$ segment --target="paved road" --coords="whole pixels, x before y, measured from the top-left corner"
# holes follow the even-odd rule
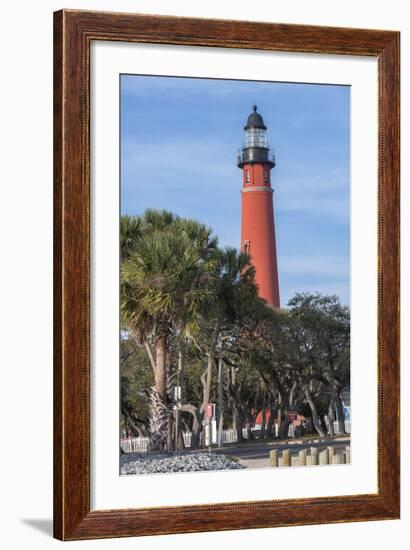
[[[322,442],[314,443],[308,443],[306,442],[294,444],[280,444],[276,443],[258,444],[249,444],[241,446],[227,446],[220,448],[213,448],[211,452],[220,453],[229,456],[231,456],[246,460],[265,458],[269,457],[269,451],[273,449],[289,449],[296,452],[300,449],[314,447],[323,447],[332,446],[338,448],[343,448],[351,443],[349,440],[335,440],[330,439]]]

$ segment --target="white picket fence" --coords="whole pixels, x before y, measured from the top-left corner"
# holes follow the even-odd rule
[[[142,452],[147,451],[149,439],[146,437],[137,437],[133,438],[129,438],[121,439],[121,448],[125,453],[136,452]]]
[[[125,453],[136,452],[146,452],[148,448],[149,438],[147,437],[136,437],[132,438],[127,438],[121,439],[121,448]],[[237,443],[237,435],[236,430],[230,429],[222,431],[222,444],[233,443]],[[186,448],[190,448],[191,444],[192,432],[183,432],[184,443]],[[288,437],[294,437],[294,431],[292,423],[289,427]],[[345,421],[345,428],[347,433],[350,433],[350,421]],[[242,431],[244,439],[247,439],[247,431],[244,427],[243,432]],[[334,429],[336,433],[338,429],[337,420],[334,423]],[[277,425],[275,423],[275,429],[276,437],[278,434]]]
[[[146,452],[148,448],[149,438],[147,437],[135,437],[133,438],[127,438],[121,439],[121,446],[122,450],[126,453],[135,452]],[[231,443],[237,442],[237,435],[236,430],[231,429],[227,429],[222,431],[222,444]],[[191,444],[192,432],[183,432],[184,443],[186,448],[190,448]],[[247,439],[247,433],[245,429],[243,429],[243,437]]]

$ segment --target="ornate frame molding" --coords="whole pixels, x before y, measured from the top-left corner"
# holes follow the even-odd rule
[[[198,19],[115,13],[62,10],[54,14],[54,352],[54,537],[67,540],[235,529],[325,523],[361,521],[398,518],[400,505],[399,404],[399,148],[399,50],[400,36],[398,32],[206,19]],[[378,494],[350,496],[140,509],[91,511],[89,478],[90,460],[90,362],[89,230],[90,224],[89,196],[90,192],[89,106],[90,44],[92,40],[100,40],[205,46],[348,55],[374,56],[378,61],[379,110],[378,223]],[[269,510],[270,514],[261,514],[261,510]]]

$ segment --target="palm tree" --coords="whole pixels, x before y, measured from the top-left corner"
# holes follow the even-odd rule
[[[137,248],[122,265],[122,287],[121,308],[123,321],[128,329],[140,342],[145,343],[149,340],[155,342],[157,361],[154,371],[157,389],[161,397],[164,397],[165,387],[165,377],[164,372],[167,341],[173,328],[178,327],[186,336],[198,330],[198,317],[212,293],[209,283],[210,277],[206,264],[195,245],[184,233],[169,231],[149,234],[139,241]]]
[[[199,320],[207,308],[213,293],[213,289],[210,252],[216,247],[216,240],[212,235],[211,230],[200,224],[191,220],[183,220],[166,211],[158,212],[150,210],[138,219],[141,232],[132,246],[127,258],[122,262],[121,277],[121,313],[123,325],[138,342],[145,346],[154,372],[155,388],[160,400],[165,401],[167,390],[167,357],[171,340],[179,347],[178,371],[178,384],[181,384],[183,365],[183,342],[199,330]]]
[[[121,259],[125,259],[129,257],[129,256],[135,248],[136,244],[141,236],[142,232],[142,221],[140,217],[122,216],[120,222],[120,243]]]

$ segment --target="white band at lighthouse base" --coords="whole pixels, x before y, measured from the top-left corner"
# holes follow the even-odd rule
[[[179,505],[372,493],[377,492],[377,330],[377,63],[373,58],[314,54],[275,53],[264,51],[98,42],[93,41],[91,55],[91,294],[92,304],[91,337],[91,509],[107,509]],[[352,321],[351,359],[352,375],[351,396],[353,416],[352,465],[338,466],[154,475],[150,476],[119,476],[119,197],[119,73],[175,75],[224,78],[255,79],[278,81],[347,84],[352,85],[352,180],[351,194],[352,270],[351,289]]]
[[[257,186],[253,187],[242,188],[241,191],[242,192],[253,192],[257,191],[262,192],[273,193],[273,189],[269,187]]]

